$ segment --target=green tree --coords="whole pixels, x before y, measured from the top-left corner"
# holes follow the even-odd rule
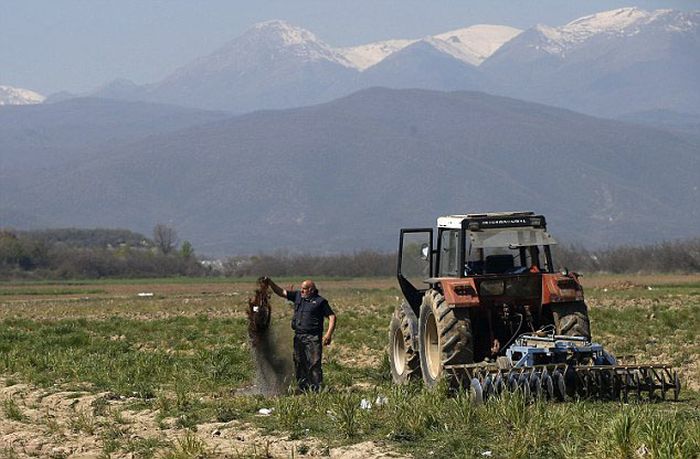
[[[186,240],[182,242],[180,249],[180,254],[184,259],[188,260],[194,256],[194,249],[189,241]]]

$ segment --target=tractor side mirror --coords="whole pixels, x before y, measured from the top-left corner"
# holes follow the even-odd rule
[[[424,261],[428,260],[430,255],[430,248],[428,244],[424,243],[421,247],[421,259]]]

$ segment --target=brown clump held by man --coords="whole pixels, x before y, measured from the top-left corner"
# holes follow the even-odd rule
[[[294,303],[294,312],[291,324],[295,332],[293,353],[297,383],[301,391],[309,390],[319,392],[323,381],[322,362],[322,346],[327,346],[331,344],[336,324],[336,317],[327,300],[319,295],[315,283],[311,280],[305,280],[301,285],[301,289],[296,291],[288,291],[280,287],[269,278],[265,276],[264,280],[278,296],[285,298]],[[325,316],[329,319],[328,328],[325,334],[323,334]]]

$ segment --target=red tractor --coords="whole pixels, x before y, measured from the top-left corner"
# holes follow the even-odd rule
[[[622,365],[600,345],[591,342],[590,325],[582,288],[577,273],[555,269],[551,248],[556,242],[547,231],[545,217],[531,212],[505,212],[446,216],[438,218],[436,238],[432,228],[402,229],[400,233],[397,278],[406,301],[395,310],[390,323],[389,358],[393,381],[400,384],[421,376],[425,386],[432,387],[443,377],[472,389],[480,397],[487,397],[505,390],[521,389],[530,394],[562,399],[566,396],[626,397],[631,392],[664,395],[671,388],[677,397],[680,387],[677,374],[665,365]]]

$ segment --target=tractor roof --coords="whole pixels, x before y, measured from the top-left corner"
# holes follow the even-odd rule
[[[452,215],[437,218],[437,226],[440,228],[451,228],[456,229],[461,228],[463,224],[467,228],[471,222],[473,228],[478,228],[482,229],[489,228],[520,227],[526,226],[539,227],[545,227],[545,220],[543,216],[530,211],[519,211],[515,212],[498,212],[476,213]]]
[[[455,229],[465,228],[472,246],[477,247],[496,247],[546,245],[556,244],[555,240],[546,231],[546,221],[544,216],[528,211],[521,211],[517,212],[494,212],[444,216],[438,218],[437,223],[438,228]]]

